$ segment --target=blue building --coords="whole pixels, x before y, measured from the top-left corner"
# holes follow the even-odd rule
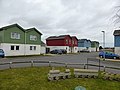
[[[115,53],[119,55],[120,55],[120,30],[115,30],[113,34],[114,36],[114,41]]]
[[[89,49],[90,51],[91,45],[91,41],[86,39],[79,39],[78,42],[78,50],[87,49]]]

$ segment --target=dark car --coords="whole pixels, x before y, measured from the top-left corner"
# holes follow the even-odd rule
[[[0,57],[4,58],[5,55],[3,49],[0,49]]]
[[[83,49],[81,50],[80,51],[80,52],[84,52],[89,53],[91,51],[87,49]]]
[[[58,49],[56,49],[49,52],[52,54],[62,54],[62,51]]]
[[[67,51],[64,49],[59,49],[61,50],[63,54],[67,54]]]
[[[103,52],[103,51],[99,53],[99,57],[104,58],[105,55],[105,58],[112,59],[119,59],[120,57],[120,56],[111,52]]]

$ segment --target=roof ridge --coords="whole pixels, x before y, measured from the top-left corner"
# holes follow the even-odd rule
[[[42,35],[42,34],[39,30],[34,27],[30,28],[24,30],[27,32],[28,31],[34,30],[33,29],[37,32]]]
[[[116,35],[120,36],[120,30],[115,30],[113,34],[115,37]]]
[[[14,27],[15,26],[16,26],[24,31],[26,30],[24,29],[19,25],[16,23],[14,24],[8,25],[1,28],[0,29],[4,30],[10,28]]]

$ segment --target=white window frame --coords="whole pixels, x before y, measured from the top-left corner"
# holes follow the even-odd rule
[[[77,44],[77,41],[75,41],[75,44]]]
[[[66,39],[66,44],[68,44],[68,39]]]
[[[35,46],[30,46],[30,51],[32,51],[33,49],[35,52],[37,47]]]
[[[30,50],[32,50],[32,46],[30,46]]]
[[[75,44],[73,39],[72,44]]]
[[[15,50],[15,46],[13,45],[11,45],[10,48],[10,50],[13,50],[11,51]]]
[[[16,46],[16,50],[19,51],[20,47],[21,46]],[[17,47],[18,47],[18,48],[17,49]]]
[[[34,50],[36,50],[36,46],[34,46]]]
[[[15,46],[17,45],[11,45],[10,49],[11,48],[10,50],[15,51],[15,50],[18,51],[20,50],[20,46],[19,45]],[[17,48],[18,46],[18,50]]]
[[[35,35],[30,35],[30,40],[33,41],[37,41],[37,36]]]
[[[11,32],[11,39],[20,39],[20,33],[15,32]]]
[[[71,40],[69,40],[69,44],[71,44]]]

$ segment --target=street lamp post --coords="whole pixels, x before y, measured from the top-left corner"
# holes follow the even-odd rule
[[[103,35],[103,50],[104,54],[103,57],[105,61],[105,31],[102,31]]]

